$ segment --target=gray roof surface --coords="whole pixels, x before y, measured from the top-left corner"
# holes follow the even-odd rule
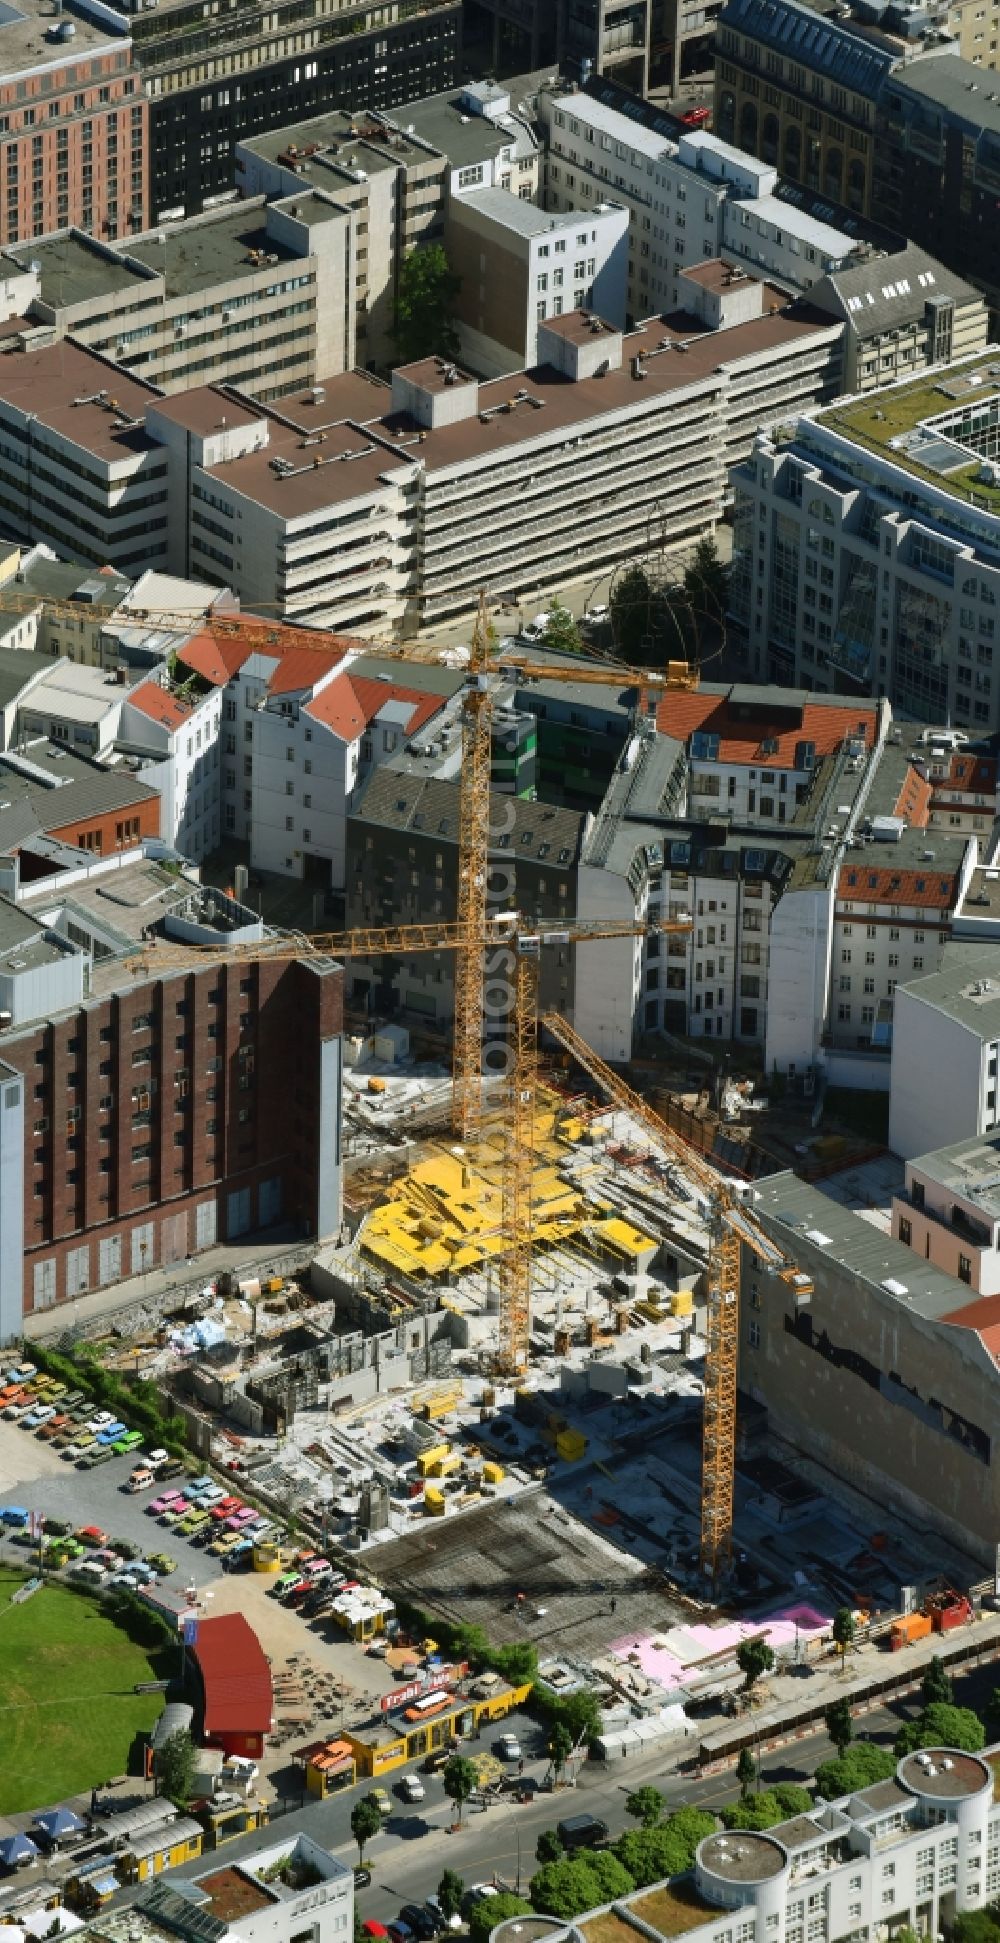
[[[513,143],[511,130],[482,116],[471,116],[461,107],[460,90],[453,89],[439,95],[405,104],[393,110],[393,120],[403,128],[413,127],[415,134],[448,157],[455,167],[494,156]],[[553,80],[552,68],[513,78],[502,84],[510,96],[512,114],[517,114],[521,103],[525,104],[530,119],[530,104],[542,85]]]
[[[30,746],[29,759],[35,768],[49,773],[57,782],[56,788],[19,772],[8,757],[0,756],[0,854],[9,854],[12,848],[32,837],[103,812],[109,812],[158,796],[158,792],[125,770],[105,770],[47,742]]]
[[[91,18],[81,9],[62,18],[76,30],[67,41],[55,41],[48,37],[54,18],[51,8],[40,0],[17,0],[17,5],[6,4],[0,15],[0,57],[5,75],[9,76],[29,70],[60,66],[89,53],[104,53],[111,45],[126,46],[130,38],[130,29],[126,19],[120,29],[114,30],[96,18]],[[109,19],[114,17],[108,8]]]
[[[453,214],[464,206],[468,206],[501,224],[509,230],[527,238],[566,231],[578,227],[582,221],[590,221],[594,211],[583,214],[578,210],[559,212],[546,211],[502,188],[486,188],[463,195],[453,207]]]
[[[22,270],[37,261],[40,269],[40,295],[43,302],[57,309],[133,288],[144,281],[140,272],[124,263],[116,254],[100,248],[82,232],[72,229],[47,237],[9,247],[8,253],[16,258]]]
[[[1000,134],[1000,102],[990,86],[990,78],[981,68],[950,53],[928,53],[898,70],[892,75],[891,92],[899,91],[931,103],[945,111],[978,135],[984,131]]]
[[[905,249],[890,257],[880,256],[830,274],[810,289],[810,302],[843,317],[854,335],[865,338],[923,316],[926,304],[935,296],[948,297],[960,305],[984,301],[977,290],[916,245],[908,244]]]
[[[888,1302],[930,1321],[940,1321],[969,1304],[969,1288],[816,1187],[787,1172],[764,1179],[755,1184],[754,1212],[772,1235],[805,1272],[823,1261],[836,1260]],[[907,1292],[902,1295],[884,1286],[888,1279]]]
[[[260,276],[262,265],[248,261],[251,249],[278,256],[282,262],[297,260],[293,252],[268,234],[260,203],[228,211],[222,216],[183,225],[168,226],[143,238],[129,239],[125,247],[130,257],[164,276],[167,299],[190,294],[242,276]]]
[[[319,164],[327,169],[361,167],[369,174],[428,159],[426,148],[407,139],[404,123],[410,119],[408,111],[394,111],[391,139],[385,140],[375,131],[386,124],[376,122],[362,111],[354,115],[342,108],[300,121],[282,124],[279,128],[242,140],[238,146],[273,163],[295,150],[297,163],[304,164],[306,176]],[[303,152],[315,144],[319,152],[310,156]],[[336,184],[332,177],[325,185],[334,194]]]
[[[940,970],[909,981],[897,988],[934,1007],[986,1040],[1000,1039],[1000,942],[982,943],[978,941],[953,940],[945,949]],[[977,995],[973,988],[978,984],[990,987]]]
[[[103,608],[111,610],[117,607],[130,591],[133,584],[128,578],[116,572],[105,573],[79,564],[37,556],[29,558],[13,581],[4,584],[18,588],[23,587],[27,593],[62,601],[72,600],[84,586],[88,589],[88,598],[79,602],[81,610]],[[0,601],[4,591],[0,586]]]
[[[948,1191],[972,1200],[993,1219],[1000,1217],[1000,1133],[991,1137],[967,1138],[917,1157],[912,1163]]]
[[[386,765],[372,773],[350,818],[354,823],[375,824],[388,829],[412,831],[447,842],[457,843],[459,828],[459,787],[457,781],[415,778]],[[508,853],[519,861],[543,862],[548,869],[573,869],[577,859],[586,816],[574,811],[497,794],[491,798],[495,824],[511,805],[515,816],[509,842],[494,854]]]
[[[50,655],[12,648],[0,648],[0,708],[5,707],[17,697],[31,677],[46,671],[51,672],[58,664]]]
[[[349,673],[360,677],[379,678],[383,677],[412,689],[449,698],[464,688],[466,677],[463,671],[438,664],[410,662],[401,667],[399,660],[374,653],[361,656],[351,662]]]

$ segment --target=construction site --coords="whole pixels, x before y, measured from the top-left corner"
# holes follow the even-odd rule
[[[784,1668],[808,1669],[831,1652],[831,1618],[844,1605],[889,1646],[893,1619],[978,1578],[984,1560],[910,1491],[888,1510],[878,1484],[814,1454],[807,1430],[790,1442],[778,1400],[767,1407],[756,1384],[737,1390],[745,1344],[759,1347],[766,1314],[776,1343],[812,1343],[820,1383],[833,1363],[811,1318],[826,1289],[833,1220],[810,1212],[792,1226],[750,1173],[738,1135],[688,1109],[666,1117],[587,1045],[563,1014],[539,1006],[544,954],[632,940],[637,973],[646,936],[691,931],[691,913],[545,921],[490,902],[490,676],[485,607],[470,658],[464,703],[457,918],[308,936],[275,932],[228,951],[230,959],[320,956],[325,963],[454,954],[454,1017],[451,1067],[412,1054],[407,1029],[384,1019],[343,1042],[338,1125],[326,1135],[344,1158],[340,1231],[279,1270],[267,1259],[82,1325],[110,1366],[151,1379],[183,1416],[191,1449],[239,1478],[262,1508],[336,1558],[348,1582],[330,1605],[340,1629],[370,1650],[410,1607],[418,1634],[441,1619],[480,1627],[493,1643],[530,1642],[554,1693],[590,1684],[608,1703],[607,1753],[627,1753],[631,1735],[687,1735],[692,1714],[724,1714],[743,1683],[735,1658],[742,1639],[764,1632]],[[907,1290],[889,1259],[865,1270],[888,1295]],[[637,685],[685,688],[692,676],[683,663]]]

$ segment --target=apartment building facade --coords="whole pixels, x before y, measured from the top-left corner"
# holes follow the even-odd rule
[[[624,204],[630,215],[627,309],[630,318],[676,309],[682,298],[681,271],[688,265],[724,255],[790,289],[803,291],[853,258],[859,238],[776,196],[778,169],[704,131],[681,133],[675,141],[588,93],[543,93],[539,96],[539,112],[547,131],[545,206],[555,209],[590,208],[594,197]]]
[[[16,1019],[4,1043],[5,1132],[20,1128],[22,1165],[0,1181],[0,1236],[21,1234],[24,1314],[31,1313],[285,1218],[299,1220],[305,1233],[330,1233],[339,1225],[339,1149],[341,986],[339,969],[319,964],[206,964],[192,953],[190,970],[176,968],[176,942],[218,942],[220,931],[252,939],[255,916],[164,871],[134,850],[130,857],[100,859],[19,885],[16,903],[4,898],[0,922],[20,964],[4,971]],[[169,970],[157,974],[155,934],[143,938],[144,975],[127,970],[140,936],[162,923],[175,939]],[[8,1309],[3,1326],[8,1341],[20,1321]],[[8,1293],[19,1310],[21,1277]]]
[[[998,66],[1000,31],[996,7],[968,9],[979,33],[986,32],[990,45],[979,48],[975,59],[958,59],[953,52],[936,52],[893,71],[880,91],[878,106],[878,140],[872,176],[872,208],[888,223],[902,216],[913,241],[946,260],[953,270],[979,288],[988,300],[994,334],[1000,305],[1000,244],[996,232],[995,212],[1000,183],[1000,102],[982,68]]]
[[[461,0],[433,0],[412,13],[398,0],[387,7],[369,6],[345,16],[328,0],[311,0],[305,14],[289,0],[267,12],[248,10],[235,33],[231,20],[206,19],[197,0],[179,0],[150,12],[135,5],[132,32],[135,55],[149,102],[150,152],[149,175],[150,219],[154,224],[194,215],[233,194],[236,147],[241,140],[355,103],[390,112],[409,101],[456,85],[461,71]]]
[[[167,398],[74,343],[13,351],[0,361],[0,448],[10,464],[0,487],[0,510],[23,537],[129,572],[149,568],[229,588],[246,606],[337,629],[386,635],[474,612],[481,587],[528,598],[644,553],[652,542],[676,545],[712,528],[724,508],[730,467],[749,452],[756,428],[823,398],[831,382],[841,328],[783,306],[781,294],[716,263],[689,271],[685,313],[674,323],[658,319],[627,336],[576,310],[538,323],[540,368],[484,384],[435,358],[394,373],[392,390],[354,372],[256,406],[231,389],[197,388]]]
[[[575,208],[560,215],[547,213],[503,189],[468,190],[450,201],[445,230],[449,264],[462,283],[452,306],[462,355],[477,373],[488,378],[533,367],[538,361],[538,325],[574,310],[592,310],[618,329],[625,324],[629,212],[601,201],[585,213]]]
[[[144,228],[148,218],[149,108],[142,87],[132,41],[120,16],[100,7],[57,15],[44,11],[39,0],[28,0],[6,24],[0,70],[0,248],[75,222],[106,238]]]
[[[801,420],[780,445],[767,436],[734,477],[734,565],[731,607],[755,674],[823,689],[861,692],[871,686],[913,717],[983,734],[1000,727],[1000,683],[993,669],[998,574],[994,562],[1000,503],[993,484],[994,421],[1000,423],[1000,386],[982,357],[936,368],[927,381],[900,383]]]
[[[869,253],[824,277],[810,292],[810,302],[844,320],[843,359],[838,388],[843,393],[871,391],[896,379],[953,359],[958,360],[986,347],[989,336],[988,307],[980,292],[913,243],[887,258]]]
[[[422,773],[423,763],[397,756],[370,774],[346,820],[346,920],[349,927],[454,919],[457,906],[457,849],[459,837],[459,781]],[[575,915],[575,880],[586,817],[579,812],[496,793],[491,804],[490,896],[497,907],[520,911],[531,918],[568,923]],[[349,994],[352,1004],[367,1004],[372,1012],[402,1008],[445,1029],[452,1019],[454,983],[453,953],[444,952],[351,963]],[[567,1011],[574,998],[573,946],[559,943],[542,953],[539,990],[541,1008]]]
[[[25,340],[36,346],[68,337],[168,394],[212,380],[246,386],[263,398],[353,367],[356,357],[354,306],[346,299],[354,278],[357,226],[351,213],[319,190],[267,205],[262,198],[112,245],[74,228],[40,238],[10,256],[30,287],[18,280],[5,301],[3,322],[26,319]]]
[[[236,182],[242,198],[279,198],[284,209],[309,210],[320,196],[341,211],[352,237],[351,261],[341,266],[339,288],[329,290],[327,304],[349,313],[348,334],[357,351],[348,363],[317,364],[317,374],[330,375],[357,362],[370,367],[385,365],[391,356],[396,293],[401,262],[419,243],[436,241],[442,235],[447,159],[383,114],[336,112],[240,141],[236,150]]]
[[[683,1933],[699,1943],[762,1942],[769,1934],[782,1943],[822,1942],[847,1935],[862,1943],[884,1943],[898,1925],[924,1935],[959,1910],[980,1910],[997,1885],[1000,1818],[992,1799],[992,1749],[980,1757],[940,1746],[903,1757],[891,1779],[814,1808],[763,1833],[740,1831],[738,1839],[716,1832],[701,1840],[689,1875],[634,1892],[602,1910],[591,1910],[570,1925],[555,1919],[534,1919],[538,1943],[578,1943],[599,1922],[662,1943],[679,1921],[690,1921]],[[494,1928],[490,1943],[516,1943],[515,1917]]]
[[[882,86],[903,52],[882,35],[856,33],[851,25],[825,16],[819,24],[814,11],[799,0],[727,0],[718,21],[713,128],[718,135],[779,168],[785,178],[861,214],[876,213],[875,163],[878,103]]]

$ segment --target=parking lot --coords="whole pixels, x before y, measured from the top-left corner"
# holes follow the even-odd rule
[[[148,1506],[159,1496],[156,1487],[132,1496],[124,1487],[137,1461],[136,1453],[118,1456],[94,1469],[82,1471],[30,1431],[0,1417],[0,1507],[15,1505],[66,1522],[73,1530],[90,1524],[137,1547],[142,1557],[165,1551],[176,1563],[176,1569],[163,1583],[180,1597],[193,1587],[205,1616],[241,1611],[258,1635],[278,1682],[287,1673],[305,1689],[299,1710],[302,1740],[370,1719],[380,1695],[399,1683],[397,1674],[359,1647],[331,1633],[329,1625],[311,1625],[272,1596],[274,1578],[248,1570],[226,1571],[222,1560],[149,1515]],[[3,1555],[26,1566],[30,1553],[1,1527]],[[265,1776],[288,1769],[288,1752],[277,1747],[268,1751],[263,1764]],[[281,1699],[274,1710],[281,1721]]]

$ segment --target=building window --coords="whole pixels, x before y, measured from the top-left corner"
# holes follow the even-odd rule
[[[960,1254],[958,1260],[958,1278],[967,1284],[971,1284],[972,1276],[972,1262],[970,1257]]]
[[[899,1237],[900,1242],[906,1245],[910,1245],[912,1236],[912,1225],[910,1220],[906,1218],[900,1217],[899,1226]]]

